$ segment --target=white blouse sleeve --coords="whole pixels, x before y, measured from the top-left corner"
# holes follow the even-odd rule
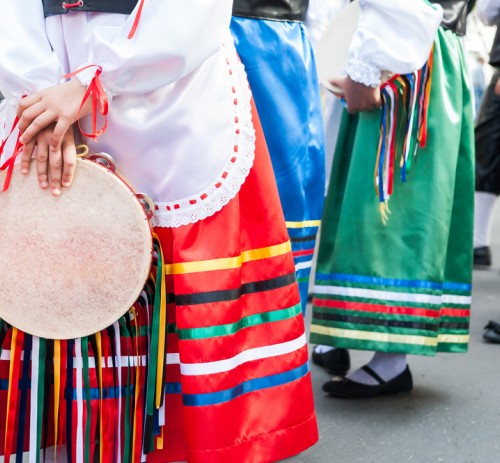
[[[359,0],[361,12],[357,30],[351,43],[346,72],[353,80],[368,86],[377,87],[380,83],[381,71],[387,71],[400,74],[412,72],[422,67],[428,57],[439,26],[442,19],[442,8],[437,5],[432,5],[424,0]]]
[[[9,105],[16,105],[22,96],[55,85],[63,80],[63,68],[57,56],[53,51],[47,37],[41,0],[1,0],[0,8],[0,89],[8,100]]]
[[[133,38],[127,39],[134,22],[139,4],[126,21],[117,27],[104,23],[93,28],[88,43],[89,54],[87,63],[82,63],[80,68],[90,64],[99,65],[102,69],[102,81],[108,95],[142,93],[152,91],[176,81],[190,73],[222,47],[223,40],[228,33],[231,16],[232,0],[145,0],[138,27]],[[95,69],[88,69],[77,76],[84,85],[89,83],[95,73]]]
[[[479,0],[476,7],[478,16],[484,24],[490,26],[495,25],[497,21],[500,17],[500,0]]]

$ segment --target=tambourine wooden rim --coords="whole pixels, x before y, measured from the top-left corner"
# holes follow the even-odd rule
[[[352,1],[337,15],[327,28],[318,44],[315,57],[319,82],[327,90],[334,93],[339,96],[343,96],[343,89],[333,84],[330,80],[344,77],[348,61],[349,49],[354,35],[356,31],[361,11],[358,1]],[[392,78],[393,73],[389,71],[383,71],[381,75],[381,82],[384,83]]]
[[[349,48],[356,29],[360,14],[359,1],[354,1],[345,7],[334,19],[325,31],[317,46],[315,57],[319,81],[325,88],[340,94],[342,90],[332,85],[329,81],[335,78],[339,78],[343,76],[347,65]]]
[[[38,185],[34,165],[28,175],[21,175],[19,166],[15,167],[8,190],[0,196],[0,318],[21,330],[40,337],[52,339],[66,339],[82,337],[96,333],[111,325],[127,312],[141,294],[150,272],[153,244],[149,219],[153,211],[151,202],[141,195],[137,196],[107,162],[102,163],[78,158],[74,183],[58,197],[53,197],[48,189],[43,191]],[[6,173],[0,171],[0,185],[3,185]]]

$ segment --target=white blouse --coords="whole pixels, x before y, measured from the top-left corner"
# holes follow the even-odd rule
[[[423,0],[359,0],[361,13],[357,29],[350,46],[348,62],[346,72],[353,80],[376,88],[380,83],[381,71],[387,71],[400,74],[409,73],[421,68],[428,58],[438,28],[442,20],[442,8],[438,5],[432,5]]]
[[[20,97],[64,81],[63,76],[89,65],[99,65],[102,69],[101,79],[109,101],[108,128],[96,141],[86,140],[92,150],[106,152],[114,158],[118,168],[137,191],[147,193],[157,203],[154,225],[174,227],[198,221],[217,212],[237,194],[253,163],[255,138],[250,109],[250,92],[243,68],[237,57],[229,32],[232,0],[181,0],[145,1],[137,31],[131,41],[127,38],[135,17],[135,11],[130,15],[76,12],[44,18],[41,0],[1,0],[0,5],[0,89],[6,98],[4,108],[0,110],[0,128],[3,114],[6,129],[10,129]],[[95,66],[76,75],[85,85],[95,76]],[[90,132],[90,116],[82,120],[82,128]],[[12,153],[7,149],[3,156],[3,161]]]

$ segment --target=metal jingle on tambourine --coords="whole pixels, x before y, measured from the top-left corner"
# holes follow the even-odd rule
[[[77,156],[78,158],[90,160],[101,165],[110,171],[110,172],[118,174],[115,162],[112,156],[104,152],[89,154],[89,150],[87,145],[82,144],[82,145],[77,146]],[[146,215],[148,221],[154,216],[155,205],[152,199],[147,195],[143,193],[136,193],[135,196],[142,206]],[[126,180],[122,178],[128,185],[130,184]]]
[[[139,201],[142,205],[146,214],[148,220],[149,220],[153,217],[155,209],[155,205],[152,199],[147,195],[142,193],[140,193],[136,194],[136,196]]]
[[[107,169],[114,173],[116,172],[116,167],[114,159],[109,154],[102,152],[98,153],[97,153],[90,155],[85,156],[86,159],[93,161],[103,166]]]
[[[86,159],[91,160],[103,166],[109,170],[114,173],[116,172],[116,165],[114,160],[112,156],[104,152],[89,154],[89,149],[87,145],[81,144],[76,147],[77,151],[77,157],[81,159]]]

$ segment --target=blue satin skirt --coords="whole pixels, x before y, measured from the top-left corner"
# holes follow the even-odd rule
[[[246,70],[268,146],[289,234],[291,239],[296,271],[300,289],[303,311],[307,302],[308,285],[317,233],[323,209],[325,168],[324,135],[319,87],[311,44],[303,23],[233,17],[231,27],[237,50]]]

